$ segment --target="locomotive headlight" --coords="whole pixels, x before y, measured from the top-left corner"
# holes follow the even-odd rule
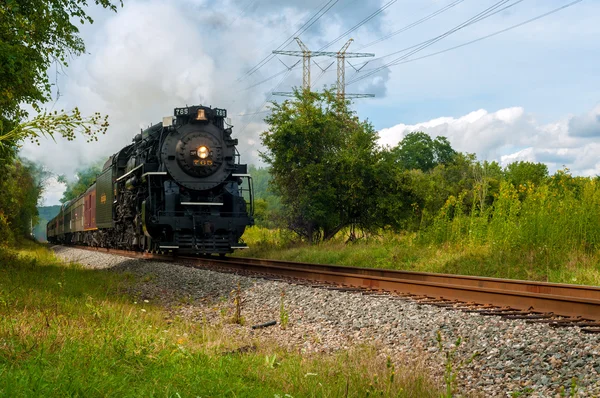
[[[197,151],[198,157],[201,157],[199,158],[203,159],[207,158],[209,154],[209,150],[208,147],[204,146],[200,146]]]

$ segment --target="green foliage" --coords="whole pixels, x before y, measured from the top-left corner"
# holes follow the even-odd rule
[[[341,229],[350,225],[368,229],[374,219],[375,213],[368,210],[376,207],[376,199],[371,193],[375,191],[377,162],[379,157],[376,145],[377,134],[368,122],[360,121],[353,112],[349,110],[346,103],[340,100],[331,92],[317,93],[296,91],[294,100],[285,100],[282,104],[273,103],[273,113],[265,119],[270,129],[262,134],[262,141],[267,150],[261,156],[271,166],[272,186],[281,199],[288,227],[310,242],[330,239]]]
[[[548,169],[546,165],[542,163],[536,163],[524,161],[517,161],[507,165],[504,170],[505,179],[516,187],[523,185],[528,185],[530,184],[539,185],[546,181],[548,174]]]
[[[77,133],[86,137],[88,142],[97,141],[97,137],[98,133],[105,134],[108,127],[107,116],[102,117],[98,112],[89,117],[82,116],[78,108],[74,108],[70,113],[63,110],[48,113],[43,111],[30,120],[16,125],[13,129],[4,134],[0,130],[0,156],[10,157],[14,150],[16,143],[27,138],[40,145],[39,137],[50,137],[54,139],[57,134],[70,141],[74,140]]]
[[[467,195],[467,190],[457,197],[451,196],[437,216],[433,225],[422,232],[422,238],[426,241],[441,243],[449,242],[476,245],[490,244],[499,249],[508,250],[518,249],[536,251],[541,253],[578,250],[584,252],[594,252],[600,248],[600,184],[596,179],[573,177],[564,171],[555,175],[541,185],[520,186],[516,187],[506,181],[502,181],[492,206],[482,209],[478,202],[468,210],[462,204],[462,197]]]
[[[96,179],[99,174],[101,173],[104,161],[98,161],[90,166],[83,168],[77,169],[75,179],[70,181],[64,176],[59,176],[58,181],[66,184],[66,188],[62,198],[60,200],[61,203],[65,203],[78,197],[86,191]]]
[[[48,174],[39,166],[24,160],[16,160],[9,163],[0,163],[0,173],[3,177],[0,181],[0,246],[11,244],[17,239],[27,238],[31,237],[31,229],[38,221],[37,202],[42,193],[44,184]]]
[[[249,172],[252,176],[253,182],[255,199],[254,206],[254,216],[256,225],[273,228],[278,226],[281,218],[281,205],[280,198],[270,188],[269,184],[271,180],[270,168],[260,168],[250,165]]]
[[[69,58],[84,53],[85,47],[76,24],[93,23],[92,18],[86,14],[87,2],[82,0],[7,0],[0,9],[0,64],[4,67],[0,68],[0,134],[5,134],[14,129],[28,113],[19,104],[26,103],[32,106],[36,111],[40,111],[40,106],[51,99],[51,83],[47,72],[53,63],[58,67],[66,66]],[[109,0],[95,0],[96,4],[116,11],[116,6]]]
[[[84,53],[85,49],[76,24],[93,23],[92,18],[86,13],[88,5],[85,0],[6,0],[0,8],[0,96],[0,172],[4,178],[0,182],[0,244],[6,244],[22,237],[30,235],[31,227],[37,223],[36,205],[42,191],[43,184],[38,181],[42,171],[17,159],[18,148],[23,139],[28,139],[38,143],[41,136],[54,138],[58,136],[71,140],[78,134],[82,134],[90,141],[97,140],[97,134],[106,132],[108,119],[95,112],[92,116],[83,116],[76,107],[71,112],[42,110],[42,106],[51,100],[51,84],[48,71],[53,64],[58,68],[67,66],[68,58]],[[116,11],[116,7],[111,0],[94,0],[95,4]],[[31,106],[37,115],[27,121],[28,113],[24,104]]]
[[[243,237],[250,249],[236,253],[235,256],[277,259],[302,262],[343,265],[372,268],[397,269],[413,271],[482,276],[501,278],[531,280],[592,285],[600,286],[600,250],[585,251],[575,248],[564,250],[533,250],[517,247],[512,250],[505,250],[493,244],[445,241],[438,243],[430,239],[431,235],[422,233],[395,232],[387,230],[380,231],[378,235],[371,235],[351,245],[346,244],[344,236],[338,236],[331,240],[316,246],[300,242],[290,243],[289,239],[284,239],[288,230],[267,230],[256,226],[247,229]]]
[[[445,137],[439,136],[433,139],[427,134],[423,132],[410,132],[403,139],[392,151],[397,163],[403,168],[408,170],[417,169],[427,172],[440,164],[447,164],[452,162],[456,154],[449,142]]]

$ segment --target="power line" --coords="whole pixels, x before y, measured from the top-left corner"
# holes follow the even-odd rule
[[[372,69],[366,74],[358,78],[351,79],[350,84],[370,76],[398,62],[403,60],[449,36],[454,33],[500,12],[508,8],[520,3],[525,0],[519,0],[500,9],[498,8],[508,3],[511,0],[501,0],[455,27],[433,38],[413,47],[416,47],[412,51],[379,67]],[[380,59],[390,56],[392,53],[379,58]],[[407,49],[399,51],[402,52]]]
[[[572,6],[583,1],[584,0],[576,0],[563,6],[559,7],[530,19],[495,32],[470,41],[462,44],[416,58],[401,61],[401,62],[390,63],[389,66],[394,66],[412,62],[430,57],[451,51],[489,38],[522,26],[543,18],[550,15]],[[353,80],[347,84],[350,85],[370,76],[365,75]]]
[[[240,13],[231,23],[231,25],[235,24],[235,22],[245,15],[248,10],[258,1],[256,0],[252,0],[244,7]]]
[[[239,134],[243,133],[248,126],[255,120],[256,116],[257,115],[261,113],[263,107],[272,99],[273,95],[273,91],[277,90],[279,87],[288,76],[291,72],[291,68],[290,70],[287,70],[287,72],[270,91],[269,95],[267,97],[263,103],[255,110],[254,114],[250,119],[242,128],[238,133]]]
[[[340,35],[335,39],[324,46],[317,51],[322,51],[327,48],[331,46],[340,40],[344,37],[357,29],[378,15],[397,1],[398,0],[390,0],[389,2],[382,6],[374,12],[354,26],[346,31]]]
[[[249,113],[243,113],[235,115],[238,117],[253,116],[255,116],[254,115],[266,113],[270,112],[270,110],[264,110],[266,111],[261,111]]]
[[[459,4],[465,0],[456,0],[451,3],[420,19],[400,29],[382,37],[364,45],[359,47],[359,50],[365,48],[369,47],[376,44],[391,38],[414,27],[419,25],[441,14]]]
[[[249,90],[262,84],[269,81],[282,74],[288,71],[297,69],[299,68],[294,68],[302,61],[298,60],[295,64],[288,68],[280,71],[269,77],[261,81],[251,85],[245,88],[240,90],[240,92]]]
[[[286,39],[281,45],[277,47],[277,50],[280,50],[287,46],[293,39],[293,38],[298,36],[305,32],[308,29],[315,23],[336,4],[340,0],[328,0],[318,11],[295,32]],[[249,70],[237,80],[239,82],[244,78],[253,74],[272,59],[275,57],[272,53],[262,59],[259,63]]]

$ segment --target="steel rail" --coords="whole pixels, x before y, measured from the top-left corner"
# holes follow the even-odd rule
[[[240,258],[230,257],[223,260],[229,262],[242,260],[245,265],[249,263],[268,266],[293,267],[297,268],[308,267],[314,270],[337,272],[342,272],[359,275],[435,283],[495,289],[540,294],[544,294],[600,300],[600,287],[594,286],[568,284],[508,279],[462,275],[384,269],[355,267],[334,265],[293,262],[252,258]]]
[[[137,258],[168,261],[179,260],[190,263],[195,266],[205,266],[248,271],[261,274],[275,275],[363,288],[449,300],[466,303],[475,303],[526,311],[533,311],[595,321],[600,321],[600,287],[493,278],[366,268],[292,262],[250,258],[183,257],[100,248],[78,247],[83,249],[107,252]]]

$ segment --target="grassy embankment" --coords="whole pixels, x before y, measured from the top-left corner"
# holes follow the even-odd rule
[[[600,285],[600,180],[563,178],[553,177],[548,185],[516,188],[506,183],[502,183],[493,205],[483,209],[474,202],[466,211],[463,197],[451,197],[435,217],[414,233],[397,234],[386,232],[349,244],[344,243],[346,238],[341,232],[335,240],[318,245],[294,244],[289,233],[251,227],[243,237],[252,248],[237,255],[321,263],[432,272],[593,285]]]
[[[59,262],[47,249],[37,246],[30,246],[20,251],[0,249],[0,396],[155,396],[170,397],[223,396],[332,396],[362,396],[377,395],[411,397],[440,396],[438,392],[423,374],[411,370],[401,371],[378,358],[373,349],[367,348],[327,356],[321,355],[306,357],[282,350],[272,343],[224,338],[221,325],[191,323],[179,318],[172,319],[164,309],[142,300],[138,303],[123,293],[127,285],[136,282],[131,275],[107,271],[89,270]],[[249,344],[256,345],[256,350],[244,353],[235,353],[236,349]]]
[[[565,251],[548,249],[536,250],[516,248],[512,250],[498,248],[491,244],[466,244],[445,242],[440,244],[422,242],[416,234],[399,235],[386,232],[377,237],[346,244],[346,237],[341,235],[332,241],[316,245],[309,245],[301,243],[292,243],[286,233],[252,226],[243,237],[251,249],[237,252],[237,256],[257,257],[295,261],[366,267],[467,275],[591,285],[600,285],[600,252],[588,252],[576,249]]]

